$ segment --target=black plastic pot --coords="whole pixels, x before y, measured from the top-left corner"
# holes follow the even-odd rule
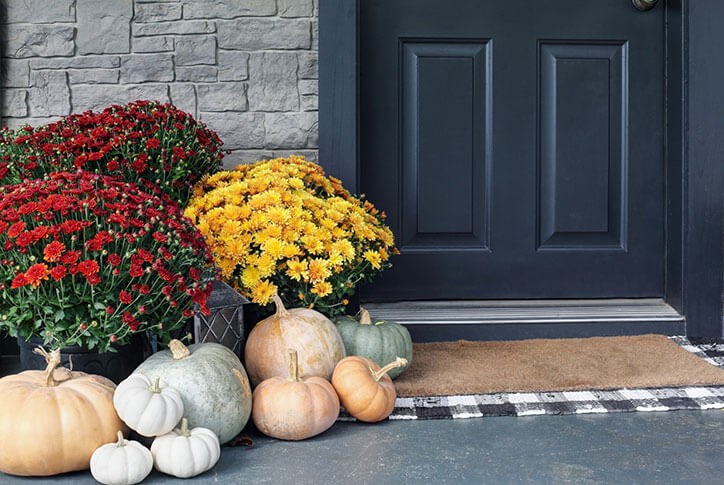
[[[65,347],[61,349],[61,364],[69,368],[72,360],[72,370],[104,376],[117,383],[129,376],[132,372],[150,353],[150,347],[143,335],[134,335],[129,344],[118,347],[116,352],[100,352],[77,346]],[[17,340],[20,353],[20,362],[22,370],[42,370],[47,367],[44,357],[32,351],[39,346],[43,346],[47,351],[51,350],[48,346],[44,346],[42,338],[34,337],[27,341],[19,336]]]

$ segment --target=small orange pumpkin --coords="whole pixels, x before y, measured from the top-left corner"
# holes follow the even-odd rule
[[[31,370],[0,378],[0,471],[9,474],[27,476],[47,476],[89,468],[92,454],[99,447],[116,439],[118,431],[127,429],[116,413],[113,403],[115,384],[105,377],[56,368],[60,363],[60,351],[47,352],[40,348],[35,350],[46,358],[47,368],[43,371]]]
[[[340,361],[335,368],[332,377],[332,383],[340,399],[341,403],[350,415],[361,421],[368,422],[375,422],[380,421],[388,417],[394,408],[396,397],[396,390],[391,379],[387,374],[389,370],[407,365],[407,360],[399,357],[394,361],[381,368],[375,363],[367,358],[359,356],[348,356]]]
[[[296,350],[289,349],[289,377],[285,378],[276,376],[262,381],[253,392],[252,401],[252,419],[257,428],[266,435],[285,440],[302,440],[321,433],[333,425],[339,415],[340,405],[336,391],[326,379],[314,376],[300,379],[298,371],[298,358]]]

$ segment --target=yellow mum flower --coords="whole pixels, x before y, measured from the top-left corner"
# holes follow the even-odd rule
[[[380,269],[381,265],[381,255],[376,251],[372,250],[368,250],[364,252],[364,257],[371,265],[375,269]]]
[[[322,281],[326,279],[330,274],[330,272],[327,261],[319,258],[310,260],[308,265],[307,276],[310,281],[314,283]]]
[[[243,269],[241,277],[241,281],[243,286],[249,288],[255,287],[260,281],[260,274],[258,268],[254,266],[248,266]]]
[[[260,282],[255,286],[251,289],[251,295],[252,301],[261,305],[266,305],[270,301],[272,296],[277,293],[278,288],[274,284],[270,282],[265,280]]]
[[[300,260],[295,258],[287,261],[287,267],[286,274],[295,281],[299,281],[307,276],[307,264],[306,260]]]
[[[311,290],[311,292],[316,294],[321,297],[329,295],[332,291],[332,285],[328,282],[322,281],[315,284]]]

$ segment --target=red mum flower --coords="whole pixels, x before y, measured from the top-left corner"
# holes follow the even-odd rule
[[[8,237],[13,238],[15,238],[22,233],[25,228],[25,223],[22,221],[18,221],[10,226],[7,233]]]
[[[115,308],[113,306],[109,305],[105,308],[106,314],[111,315],[115,312]]]
[[[157,232],[153,232],[152,237],[157,241],[162,243],[166,243],[167,239],[167,236],[161,233],[156,231]]]
[[[94,260],[84,260],[78,264],[78,271],[82,274],[87,278],[92,275],[97,273],[100,269],[98,263]]]
[[[121,261],[122,261],[120,256],[116,253],[112,253],[108,256],[107,260],[110,265],[115,266],[116,266],[120,265]]]
[[[160,142],[161,141],[156,138],[151,138],[147,140],[146,145],[147,148],[150,149],[158,148],[160,146]]]
[[[130,312],[126,311],[122,316],[122,318],[123,322],[127,324],[132,331],[137,331],[140,326],[140,322],[134,318],[132,314]]]
[[[166,297],[170,297],[173,291],[173,287],[169,285],[167,285],[162,288],[162,292]]]
[[[50,272],[51,277],[56,281],[58,281],[62,279],[67,273],[66,267],[64,266],[55,266]]]
[[[65,246],[62,242],[58,241],[53,241],[45,246],[43,253],[45,260],[49,262],[57,262],[61,257],[64,250],[65,252]]]
[[[109,161],[106,168],[110,173],[119,169],[119,164],[117,160],[113,159],[114,160]]]
[[[143,276],[144,272],[143,268],[139,265],[134,265],[132,264],[129,270],[129,275],[132,277],[138,277]]]
[[[25,272],[25,276],[29,284],[36,288],[40,285],[43,280],[48,280],[49,272],[47,265],[43,263],[36,263],[29,267],[27,271]]]
[[[67,252],[63,254],[60,261],[65,264],[75,264],[78,260],[80,255],[80,251],[67,251]]]
[[[28,285],[29,283],[24,273],[19,273],[21,274],[16,275],[11,284],[11,288],[15,289],[18,288]]]
[[[97,274],[93,274],[86,276],[86,278],[88,282],[91,286],[95,286],[101,282],[101,277],[96,273]]]
[[[131,294],[125,290],[121,290],[119,293],[119,299],[122,303],[126,304],[130,304],[131,303],[133,299]]]

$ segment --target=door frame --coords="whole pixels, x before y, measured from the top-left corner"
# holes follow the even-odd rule
[[[724,44],[724,31],[715,20],[724,17],[724,3],[719,0],[664,0],[658,8],[664,8],[668,29],[664,38],[666,55],[665,90],[665,204],[665,301],[685,317],[687,335],[693,337],[724,337],[722,317],[722,296],[724,292],[724,246],[722,234],[724,174],[724,119],[715,110],[724,104],[724,66],[714,63],[716,46]],[[341,179],[351,192],[358,193],[359,184],[359,5],[363,0],[319,0],[319,161],[329,173]]]

